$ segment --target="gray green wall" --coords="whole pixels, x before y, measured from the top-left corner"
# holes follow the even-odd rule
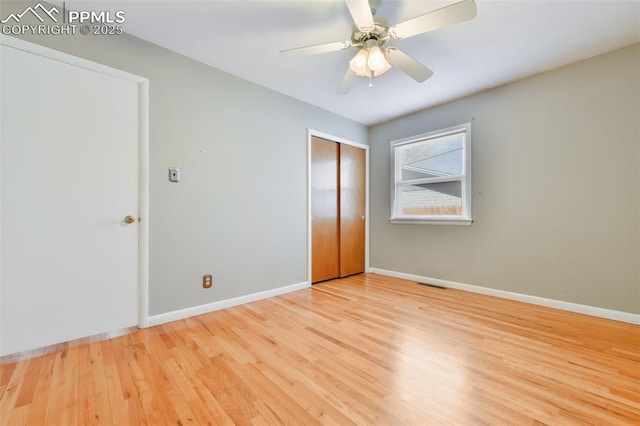
[[[368,137],[371,148],[371,267],[633,313],[640,313],[640,43],[372,127]],[[395,225],[389,223],[390,205],[389,141],[467,122],[472,122],[473,212],[473,226]]]
[[[307,281],[306,200],[306,131],[308,127],[371,145],[371,263],[373,267],[640,314],[640,82],[640,44],[635,45],[369,128],[235,77],[129,35],[124,36],[77,36],[23,37],[33,42],[149,78],[150,90],[150,315],[159,314]],[[395,225],[389,224],[389,141],[469,121],[473,124],[473,217],[473,226]],[[23,9],[29,3],[0,1],[2,15]],[[167,167],[181,167],[182,183],[172,184],[167,181]],[[213,273],[215,286],[208,291],[199,287],[202,274]]]
[[[307,127],[366,144],[366,126],[238,78],[132,36],[78,36],[40,36],[23,38],[36,43],[148,78],[150,90],[150,224],[149,312],[153,315],[214,302],[307,281]],[[30,3],[2,1],[2,16],[14,11],[20,12]],[[182,180],[178,185],[168,182],[168,167],[180,167]],[[202,274],[214,275],[213,289],[201,289]]]

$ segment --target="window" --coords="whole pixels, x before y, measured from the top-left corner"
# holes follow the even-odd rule
[[[465,124],[397,141],[391,143],[392,191],[391,223],[402,223],[471,224],[471,157],[470,152],[471,124]]]

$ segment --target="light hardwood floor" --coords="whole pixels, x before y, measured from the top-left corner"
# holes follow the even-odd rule
[[[584,424],[625,425],[640,424],[640,327],[451,289],[441,290],[398,279],[369,274],[317,284],[313,288],[148,329],[98,343],[60,346],[44,356],[1,366],[0,420],[2,424],[63,425],[111,424],[115,425],[162,424],[296,424],[465,425]]]

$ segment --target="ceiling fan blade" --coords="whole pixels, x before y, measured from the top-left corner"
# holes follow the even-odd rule
[[[413,36],[447,26],[473,19],[476,15],[476,6],[474,0],[463,0],[463,1],[441,8],[406,21],[393,26],[388,30],[391,37],[398,40]]]
[[[390,64],[396,67],[414,79],[419,82],[425,81],[433,75],[433,71],[399,50],[392,47],[386,49],[384,53],[387,60]]]
[[[349,66],[341,82],[336,91],[336,94],[340,95],[347,94],[350,90],[357,78],[357,75]]]
[[[285,57],[311,55],[332,52],[346,49],[351,47],[351,42],[347,41],[342,41],[340,42],[335,42],[322,44],[303,47],[298,48],[288,49],[280,51],[280,57]]]
[[[369,2],[368,0],[345,0],[350,13],[357,27],[362,31],[367,30],[372,30],[375,26]]]

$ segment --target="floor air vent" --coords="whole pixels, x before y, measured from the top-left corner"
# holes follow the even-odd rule
[[[429,283],[417,282],[417,284],[422,285],[439,289],[444,290],[445,290],[448,288],[446,287],[434,284]]]

